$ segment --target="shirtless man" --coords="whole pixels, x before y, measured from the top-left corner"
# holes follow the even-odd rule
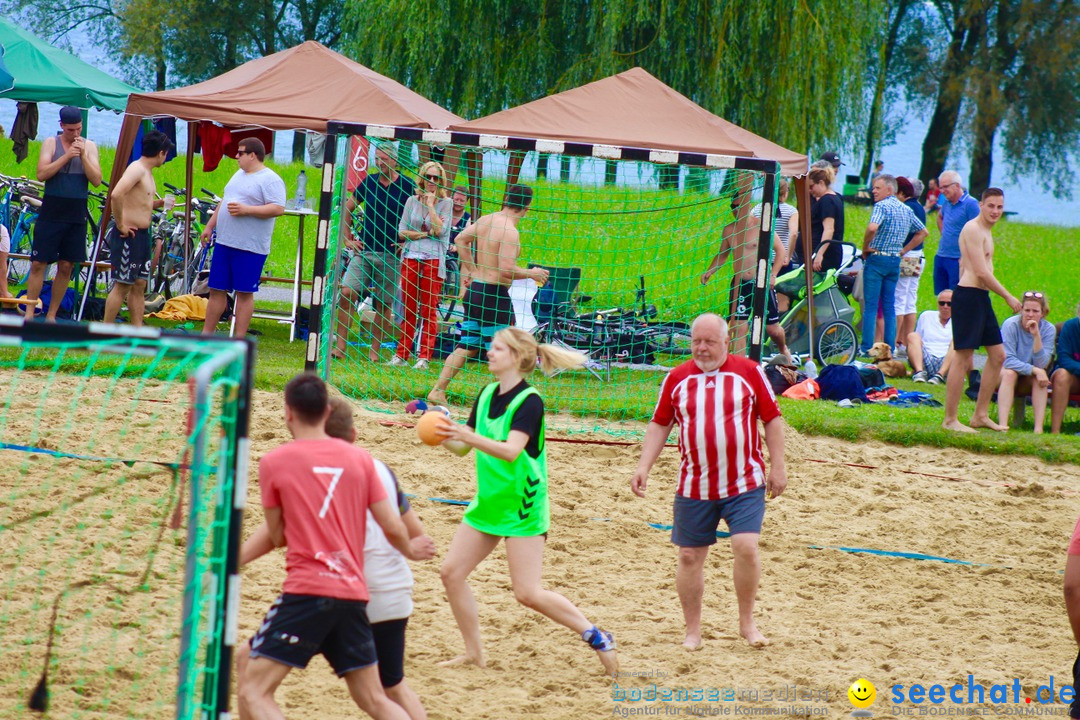
[[[965,224],[960,234],[960,278],[952,296],[952,325],[955,369],[948,374],[946,406],[943,427],[953,431],[974,432],[973,428],[985,427],[998,431],[1007,431],[1007,427],[993,421],[988,413],[991,398],[997,387],[1005,356],[999,324],[992,308],[989,294],[991,290],[1002,297],[1014,312],[1019,312],[1021,304],[993,275],[994,244],[991,230],[1004,213],[1004,197],[1001,189],[989,188],[982,193],[979,216]],[[974,350],[979,347],[986,347],[988,358],[983,373],[975,410],[968,426],[961,424],[957,416],[964,380],[971,367]]]
[[[131,323],[138,328],[143,322],[144,295],[149,273],[151,254],[151,241],[149,230],[156,191],[152,170],[163,165],[174,145],[163,132],[151,131],[144,136],[142,143],[142,157],[127,167],[123,175],[111,191],[111,201],[115,224],[108,234],[114,284],[106,300],[104,322],[113,323],[122,305],[128,304]]]
[[[721,247],[700,279],[702,285],[707,284],[713,275],[724,265],[729,254],[733,255],[732,282],[730,296],[730,312],[732,353],[746,356],[749,343],[747,325],[752,313],[752,301],[757,268],[760,219],[751,217],[749,188],[740,188],[732,198],[731,207],[735,214],[735,221],[723,227]],[[786,252],[778,234],[773,233],[773,260],[771,267],[766,312],[766,331],[779,353],[787,357],[789,364],[793,364],[786,342],[785,333],[781,325],[774,286],[779,270],[787,261]]]
[[[547,282],[549,271],[542,268],[521,268],[516,265],[521,250],[518,223],[528,212],[532,199],[532,189],[524,185],[508,185],[501,210],[481,218],[458,235],[456,241],[461,264],[462,286],[469,287],[464,299],[466,319],[477,322],[480,326],[500,328],[513,325],[514,311],[508,289],[513,280],[531,278],[540,286]],[[470,357],[475,357],[480,349],[469,345],[459,345],[447,359],[435,386],[428,395],[428,402],[443,405],[447,403],[445,392],[449,384]],[[475,241],[475,263],[472,245]]]
[[[87,230],[87,202],[89,185],[99,186],[102,180],[98,149],[94,143],[82,137],[82,110],[72,106],[64,106],[59,113],[61,132],[43,140],[36,170],[37,179],[44,183],[44,195],[34,231],[31,252],[31,270],[27,280],[25,318],[29,321],[33,318],[48,264],[57,263],[46,320],[54,323],[75,265],[86,260]]]

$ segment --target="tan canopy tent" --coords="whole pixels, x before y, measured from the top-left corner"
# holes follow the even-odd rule
[[[117,148],[109,186],[114,186],[124,172],[142,118],[169,116],[188,121],[187,172],[187,210],[190,217],[193,153],[198,122],[209,121],[232,126],[256,126],[276,131],[301,130],[326,132],[327,119],[418,128],[442,129],[463,119],[430,101],[399,83],[313,41],[308,41],[292,48],[248,62],[215,78],[190,86],[152,93],[135,93],[128,98],[126,113]],[[111,211],[107,204],[103,231]]]
[[[782,174],[792,176],[804,175],[808,168],[808,156],[786,149],[709,112],[641,68],[633,69],[569,90],[474,120],[450,125],[451,130],[504,136],[559,140],[575,142],[775,160],[780,163]]]
[[[796,195],[800,213],[800,232],[803,239],[804,257],[810,257],[810,227],[809,194],[805,176],[809,168],[809,159],[805,154],[794,152],[734,124],[706,110],[641,68],[638,67],[588,84],[474,120],[449,126],[451,130],[501,136],[558,140],[572,142],[772,160],[779,163],[781,174],[796,178]],[[520,168],[521,157],[515,162],[512,157],[510,168],[511,182]],[[812,291],[812,275],[807,269],[808,296]],[[810,341],[813,348],[812,319]]]

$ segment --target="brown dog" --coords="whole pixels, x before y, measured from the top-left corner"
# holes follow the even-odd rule
[[[902,362],[892,359],[892,354],[889,345],[883,342],[873,344],[868,353],[870,357],[875,358],[875,364],[886,377],[895,378],[903,378],[908,376],[907,366]]]

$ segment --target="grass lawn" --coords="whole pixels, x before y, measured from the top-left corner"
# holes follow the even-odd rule
[[[570,186],[554,181],[531,182],[537,191],[532,211],[520,224],[524,260],[548,265],[582,267],[580,292],[593,295],[592,308],[632,305],[640,274],[646,277],[647,302],[657,304],[662,317],[687,319],[705,310],[724,310],[728,290],[723,275],[704,288],[697,280],[716,248],[719,229],[732,218],[726,202],[704,192],[657,191],[643,195],[638,189]],[[801,432],[849,438],[872,438],[905,445],[923,444],[967,448],[985,452],[1032,454],[1054,461],[1080,463],[1080,413],[1073,409],[1067,414],[1066,437],[1035,439],[1028,430],[961,436],[940,431],[941,409],[868,406],[849,411],[825,402],[781,401],[788,423]],[[1072,316],[1080,297],[1079,228],[1036,225],[1005,219],[995,228],[997,276],[1014,295],[1033,288],[1046,292],[1051,302],[1050,320],[1057,323]],[[579,371],[538,382],[549,406],[575,417],[647,420],[662,374],[616,368],[612,383],[602,383]],[[438,362],[426,373],[372,366],[363,361],[334,371],[333,380],[351,395],[394,406],[426,394],[438,371]],[[304,343],[288,343],[288,327],[271,321],[256,320],[251,327],[260,332],[256,386],[276,393],[303,365]],[[290,277],[296,248],[297,219],[278,219],[267,274]],[[307,172],[309,197],[317,207],[321,170],[297,164],[269,164],[282,176],[291,195],[301,168]],[[473,363],[454,385],[452,399],[463,406],[487,378],[485,368]],[[225,158],[214,173],[201,173],[201,159],[196,158],[194,186],[220,191],[235,170],[234,161]],[[859,245],[869,214],[869,207],[846,207],[847,239]],[[18,167],[9,153],[0,154],[0,174],[32,174],[38,146],[32,145],[28,160]],[[159,180],[184,185],[184,163],[178,159],[157,172]],[[485,183],[485,211],[493,210],[502,182],[488,179]],[[932,284],[928,277],[920,285],[919,308],[933,307]],[[926,390],[944,401],[944,389],[898,381],[900,388]],[[939,237],[932,219],[926,254],[932,258]],[[307,242],[303,274],[309,277],[315,242]],[[101,148],[106,177],[114,159],[111,148]],[[1003,301],[994,299],[999,321],[1009,315]],[[964,399],[960,417],[970,416],[971,403]],[[308,221],[307,238],[314,239],[314,222]],[[680,359],[660,357],[670,366]],[[562,427],[581,426],[568,419]]]

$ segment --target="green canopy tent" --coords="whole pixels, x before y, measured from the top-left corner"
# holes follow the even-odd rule
[[[6,91],[14,87],[14,79],[8,71],[4,62],[4,48],[0,45],[0,92]]]
[[[129,95],[140,90],[116,79],[69,53],[47,43],[5,19],[0,18],[0,45],[3,65],[0,69],[0,87],[12,86],[0,93],[0,98],[28,102],[45,102],[121,112],[125,109]],[[13,78],[13,85],[4,82],[4,68],[9,76]]]

